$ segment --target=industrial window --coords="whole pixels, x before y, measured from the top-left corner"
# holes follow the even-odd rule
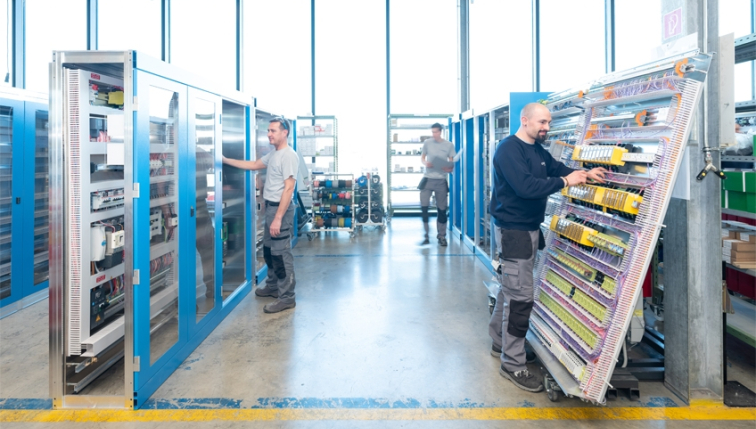
[[[87,50],[87,25],[86,0],[26,0],[26,88],[34,91],[49,92],[49,64],[52,60],[52,52],[56,50]]]
[[[272,2],[260,1],[245,2],[243,11],[244,27],[243,53],[244,65],[243,92],[257,97],[257,106],[274,114],[281,114],[294,118],[298,115],[306,115],[312,110],[311,97],[311,0],[277,0]],[[286,30],[282,32],[280,20],[284,16],[286,21]]]
[[[558,91],[582,85],[606,73],[605,61],[605,15],[604,0],[540,0],[540,90],[545,91]]]
[[[470,107],[478,111],[495,107],[508,101],[510,92],[526,92],[533,91],[532,67],[533,59],[532,32],[532,7],[530,1],[518,2],[494,0],[477,0],[470,4],[469,12],[470,54],[469,60],[470,68]]]
[[[719,0],[719,36],[732,33],[736,39],[753,33],[752,20],[751,0]]]
[[[0,57],[0,72],[1,74],[0,85],[11,85],[12,81],[12,44],[13,40],[12,33],[12,20],[11,1],[7,0],[0,0],[0,21],[3,25],[0,39],[3,49],[0,53],[3,53]]]
[[[455,52],[457,44],[457,0],[395,0],[390,2],[390,58],[391,112],[398,114],[415,114],[419,113],[440,114],[453,113],[458,110],[457,95],[457,84],[458,69]]]
[[[162,51],[161,47],[162,41],[162,14],[160,0],[98,0],[98,50],[136,50],[161,60]],[[127,26],[138,22],[138,31],[128,31]]]
[[[333,0],[325,2],[316,2],[315,19],[316,115],[336,115],[338,122],[339,170],[344,173],[359,173],[362,168],[377,168],[385,178],[387,133],[386,84],[386,61],[385,0]]]
[[[614,6],[615,10],[615,70],[624,70],[644,64],[654,60],[656,47],[662,45],[662,29],[661,0],[615,0]],[[643,25],[639,25],[642,21]]]
[[[171,63],[202,77],[225,89],[236,89],[236,2],[232,0],[194,1],[175,1],[171,3]]]

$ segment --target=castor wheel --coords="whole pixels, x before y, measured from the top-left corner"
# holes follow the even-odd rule
[[[548,399],[553,402],[559,401],[559,393],[560,387],[546,371],[543,378],[543,382],[547,395]]]
[[[308,241],[312,241],[314,238],[314,234],[310,233],[307,234]]]
[[[489,314],[492,315],[496,304],[496,299],[493,297],[489,297]]]
[[[556,390],[551,388],[547,388],[546,391],[548,399],[553,402],[558,402],[559,400],[559,394]]]

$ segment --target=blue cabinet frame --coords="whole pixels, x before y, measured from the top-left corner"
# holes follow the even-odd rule
[[[40,101],[23,101],[23,93],[19,91],[19,98],[6,98],[0,95],[0,105],[12,109],[11,134],[12,167],[10,205],[10,242],[1,245],[10,250],[10,294],[0,300],[0,318],[5,317],[23,308],[46,298],[49,281],[45,279],[35,284],[34,268],[35,264],[34,247],[35,229],[44,234],[48,231],[45,227],[35,228],[35,189],[37,170],[37,139],[36,120],[38,115],[47,120],[48,105]],[[47,180],[47,166],[43,162],[40,180]],[[45,145],[48,139],[46,133],[39,137]],[[46,204],[43,209],[48,209]]]

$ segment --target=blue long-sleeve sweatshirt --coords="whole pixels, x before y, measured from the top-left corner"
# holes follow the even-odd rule
[[[494,155],[494,186],[490,209],[496,225],[504,229],[528,231],[535,231],[543,221],[548,197],[565,186],[562,178],[575,171],[553,158],[539,143],[529,144],[514,135],[510,135],[498,145]]]

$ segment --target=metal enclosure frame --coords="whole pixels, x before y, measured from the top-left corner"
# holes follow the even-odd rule
[[[50,108],[49,131],[50,153],[50,188],[61,192],[50,192],[50,302],[49,339],[50,391],[54,409],[71,408],[139,408],[145,401],[180,364],[235,307],[252,288],[253,274],[247,261],[246,278],[225,301],[216,298],[214,308],[199,324],[188,323],[187,314],[194,320],[194,304],[188,299],[178,299],[178,305],[185,318],[179,318],[179,336],[176,344],[151,366],[149,357],[141,360],[134,345],[144,333],[139,334],[135,316],[148,310],[136,301],[135,283],[148,284],[149,274],[143,275],[141,281],[136,270],[142,268],[134,258],[136,252],[145,252],[135,237],[135,228],[149,221],[138,218],[139,197],[149,196],[149,187],[137,187],[137,172],[132,168],[137,144],[149,147],[148,142],[139,142],[136,132],[143,125],[137,124],[139,109],[148,109],[147,102],[140,106],[137,91],[137,75],[161,80],[187,92],[197,90],[239,106],[246,113],[243,123],[246,142],[242,142],[247,158],[255,159],[249,147],[249,130],[254,121],[254,99],[237,92],[219,90],[189,73],[134,51],[56,51],[50,66]],[[71,161],[67,155],[68,144],[64,136],[67,131],[66,92],[64,76],[67,69],[82,69],[123,79],[124,103],[124,218],[125,244],[124,272],[125,296],[123,343],[124,369],[124,393],[110,397],[66,394],[66,349],[68,330],[66,325],[70,256],[67,251],[71,238],[66,214],[71,207],[67,194],[70,179],[66,173]],[[254,203],[249,173],[245,173],[246,198],[244,220],[249,225],[255,220],[249,204]],[[196,289],[196,280],[185,275],[180,289]],[[220,151],[223,143],[216,138],[215,171],[220,172]],[[180,189],[177,196],[178,208],[182,208],[181,201],[195,197]],[[251,256],[251,234],[248,228],[245,232],[245,252]],[[220,262],[216,252],[216,278],[222,278],[222,272],[217,272]],[[148,380],[139,380],[139,373],[147,370]],[[186,156],[187,148],[177,148],[179,157]],[[193,226],[193,214],[181,223]],[[215,177],[217,190],[222,180],[221,172]],[[191,242],[187,250],[193,254],[195,245]],[[215,207],[220,209],[222,201],[216,200]],[[183,262],[178,269],[185,274]],[[220,229],[215,227],[217,241]],[[189,128],[188,120],[181,127]],[[187,97],[185,107],[191,102]],[[145,170],[146,165],[136,167]],[[219,110],[219,125],[222,117]]]

